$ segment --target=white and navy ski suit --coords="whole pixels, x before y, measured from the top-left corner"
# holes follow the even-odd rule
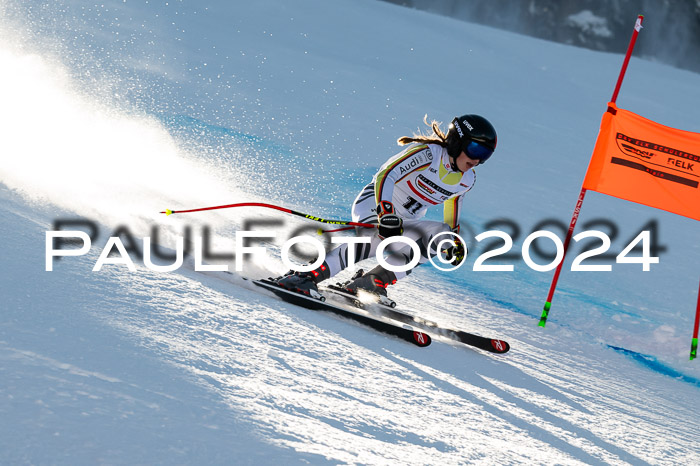
[[[376,207],[382,201],[392,202],[396,214],[404,219],[404,235],[419,244],[421,252],[420,264],[437,254],[437,250],[428,251],[428,246],[435,235],[449,231],[458,231],[460,210],[464,194],[474,186],[475,172],[471,169],[463,173],[453,170],[446,149],[436,144],[412,144],[390,159],[382,166],[369,184],[359,193],[352,206],[352,221],[364,223],[378,223]],[[376,229],[358,228],[358,235],[371,237],[371,243],[353,245],[357,262],[374,256],[380,241]],[[327,254],[326,261],[332,277],[348,266],[348,244],[342,244]],[[408,244],[398,243],[396,248],[386,248],[393,253],[386,259],[389,264],[400,266],[410,262],[412,251]],[[428,207],[443,204],[444,222],[420,220],[426,214]],[[397,279],[403,278],[410,272],[396,272]]]

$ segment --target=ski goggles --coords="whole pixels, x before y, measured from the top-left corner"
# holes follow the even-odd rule
[[[469,158],[479,161],[479,164],[483,164],[487,160],[488,160],[494,151],[490,148],[482,144],[477,141],[471,140],[463,147],[463,150]]]

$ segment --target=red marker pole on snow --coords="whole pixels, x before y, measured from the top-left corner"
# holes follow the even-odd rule
[[[551,303],[565,259],[566,255],[580,212],[587,190],[588,189],[582,187],[572,216],[567,234],[563,244],[563,257],[556,269],[544,307],[538,325],[542,327],[545,327],[549,312],[551,308]],[[610,102],[615,103],[631,57],[636,41],[638,34],[642,27],[643,15],[639,15],[635,23],[634,29],[612,97]]]
[[[580,212],[587,190],[582,187],[579,196],[574,212],[571,219],[568,231],[563,244],[563,256],[555,271],[548,295],[538,325],[542,327],[545,327],[553,297],[564,262],[566,255]]]
[[[698,333],[700,325],[700,287],[699,285],[698,296],[698,300],[696,309],[696,313],[693,334],[691,346],[690,359],[691,361],[697,357],[698,339]]]
[[[626,54],[621,70],[616,86],[611,99],[611,102],[615,103],[618,96],[621,85],[635,45],[639,31],[642,29],[643,15],[638,15]]]

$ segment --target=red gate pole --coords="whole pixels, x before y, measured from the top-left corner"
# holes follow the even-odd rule
[[[631,37],[623,64],[621,70],[616,86],[611,99],[611,102],[615,103],[628,65],[630,60],[631,55],[636,42],[639,31],[642,29],[643,15],[638,15],[636,22],[635,21],[634,31]]]
[[[580,212],[587,189],[582,187],[579,196],[574,212],[572,216],[567,234],[563,244],[563,256],[556,269],[544,307],[538,325],[542,327],[545,327],[550,308],[551,308],[551,303],[565,259],[566,255]]]
[[[544,307],[538,325],[542,327],[545,327],[553,297],[564,262],[569,245],[574,231],[587,190],[582,187],[579,196],[573,215],[571,219],[569,229],[563,244],[563,257],[556,269]],[[634,29],[612,97],[610,102],[615,103],[630,60],[631,55],[635,45],[638,34],[642,27],[643,15],[638,15],[635,24]],[[697,330],[694,336],[697,337]]]
[[[696,310],[695,322],[694,327],[692,341],[691,345],[690,360],[694,360],[697,356],[698,338],[698,333],[700,325],[700,287],[699,285],[698,296],[698,300]]]

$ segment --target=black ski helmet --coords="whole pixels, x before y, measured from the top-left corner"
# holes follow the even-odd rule
[[[491,123],[485,118],[479,115],[473,114],[468,114],[459,117],[455,117],[449,127],[446,140],[448,153],[453,160],[453,167],[455,166],[454,161],[463,151],[471,156],[467,149],[469,144],[473,142],[490,149],[491,153],[481,157],[472,157],[480,160],[480,164],[485,162],[490,156],[495,149],[497,144],[497,134]]]

